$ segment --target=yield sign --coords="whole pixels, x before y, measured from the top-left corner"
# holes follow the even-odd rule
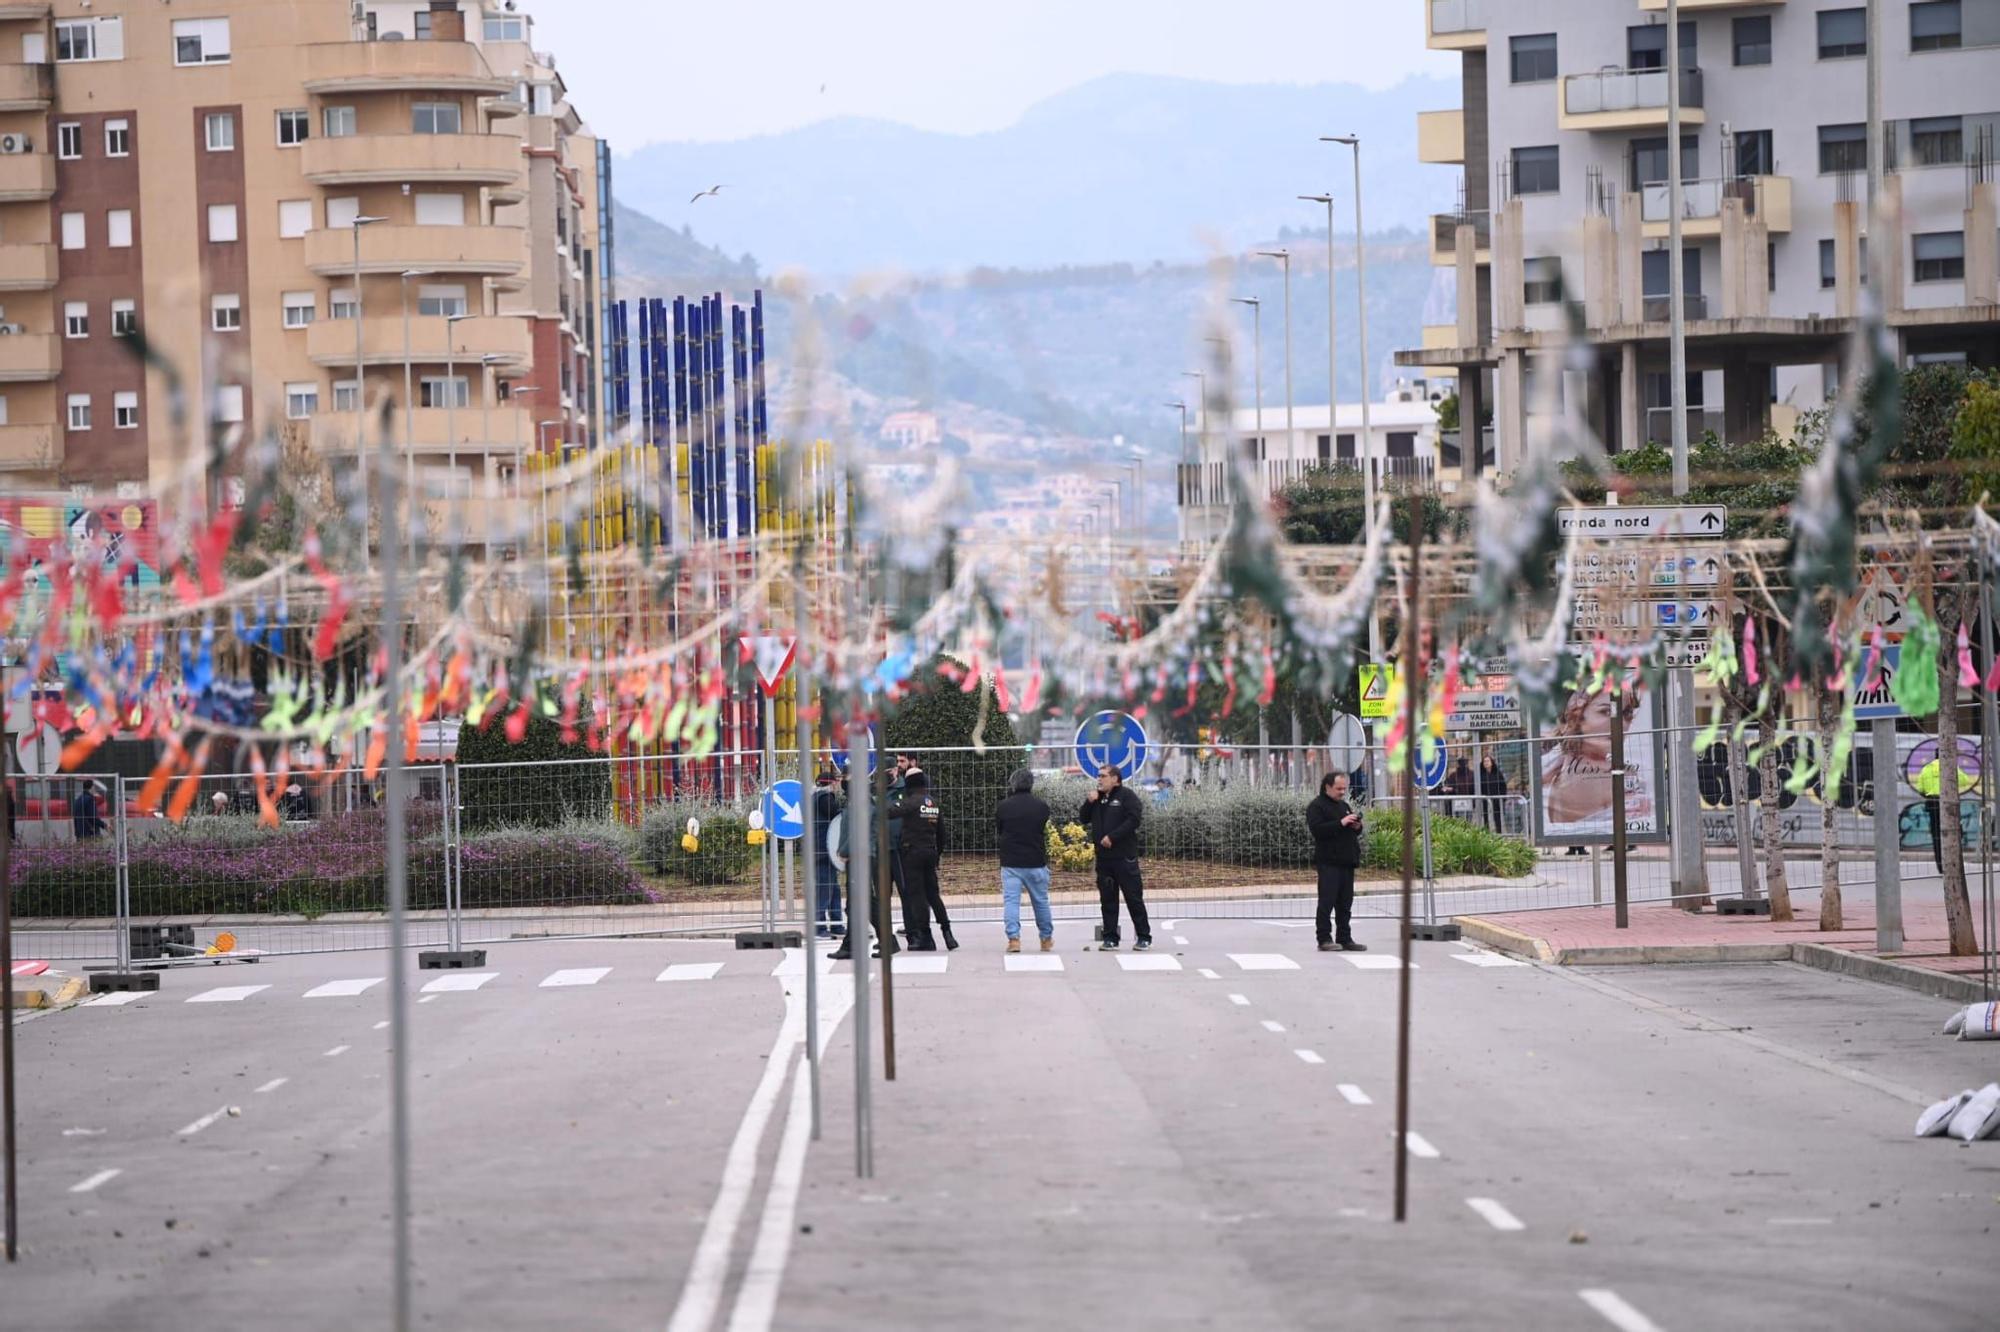
[[[744,660],[753,661],[762,692],[768,697],[775,697],[784,678],[793,665],[796,649],[796,637],[788,635],[763,635],[759,636],[742,636],[739,641]]]

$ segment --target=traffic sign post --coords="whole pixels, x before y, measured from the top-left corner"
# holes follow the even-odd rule
[[[866,729],[867,747],[867,773],[871,778],[875,773],[878,765],[880,748],[879,739],[875,726],[871,722]],[[832,761],[837,770],[846,775],[850,760],[849,751],[844,748],[833,750]]]
[[[1093,715],[1078,728],[1075,739],[1078,766],[1093,779],[1106,767],[1116,771],[1123,780],[1130,780],[1143,769],[1150,752],[1150,743],[1142,723],[1130,714],[1106,710]]]
[[[1611,505],[1587,508],[1563,508],[1558,510],[1559,528],[1565,534],[1575,533],[1587,538],[1615,539],[1674,537],[1720,537],[1725,530],[1728,517],[1727,507],[1718,505],[1683,505],[1637,506]]]
[[[1389,720],[1391,716],[1390,698],[1395,680],[1394,666],[1365,664],[1358,667],[1360,717],[1364,720]]]
[[[804,836],[804,796],[801,782],[795,779],[783,779],[764,790],[760,805],[766,830],[775,838],[794,842]]]

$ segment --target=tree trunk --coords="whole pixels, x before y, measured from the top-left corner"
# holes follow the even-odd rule
[[[1958,625],[1963,622],[1966,605],[1962,590],[1942,592],[1937,598],[1937,617],[1943,645],[1939,655],[1940,703],[1938,717],[1938,735],[1940,779],[1939,810],[1940,849],[1943,862],[1943,891],[1950,956],[1972,956],[1978,954],[1964,858],[1962,807],[1958,789],[1958,667],[1955,643]]]
[[[1846,774],[1836,774],[1828,770],[1842,707],[1841,695],[1821,682],[1817,696],[1817,735],[1819,749],[1822,838],[1821,855],[1821,887],[1819,928],[1824,932],[1844,929],[1838,848],[1837,803],[1833,796],[1834,782]]]
[[[1761,818],[1763,837],[1766,892],[1771,904],[1771,918],[1774,923],[1794,920],[1784,856],[1779,806],[1780,785],[1775,738],[1776,728],[1768,717],[1763,724],[1764,735],[1759,737],[1764,746],[1759,762],[1761,793]]]
[[[1727,744],[1727,776],[1732,823],[1734,827],[1740,879],[1739,894],[1746,898],[1755,896],[1754,874],[1755,864],[1752,821],[1749,811],[1748,767],[1741,744],[1733,741]],[[1742,720],[1743,710],[1732,695],[1725,692],[1723,696],[1723,718],[1726,730],[1733,735],[1736,725]]]

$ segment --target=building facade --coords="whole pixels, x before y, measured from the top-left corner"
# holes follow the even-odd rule
[[[169,494],[203,462],[204,431],[172,424],[177,386],[228,434],[273,429],[338,457],[383,419],[421,468],[452,471],[471,495],[466,540],[485,541],[480,525],[520,527],[512,486],[524,451],[595,440],[602,419],[595,340],[609,264],[600,224],[600,145],[585,132],[551,58],[534,50],[531,21],[514,3],[446,0],[218,0],[198,7],[145,0],[48,0],[0,6],[0,461],[7,488]],[[140,362],[134,332],[175,376]]]
[[[1996,219],[1995,137],[2000,130],[2000,0],[1882,0],[1878,43],[1884,142],[1867,141],[1867,11],[1860,5],[1681,0],[1681,145],[1669,153],[1666,0],[1426,0],[1428,45],[1460,55],[1463,106],[1419,117],[1422,159],[1462,168],[1459,208],[1432,220],[1433,262],[1456,269],[1456,323],[1425,330],[1424,347],[1397,352],[1398,364],[1458,371],[1469,421],[1492,415],[1501,469],[1517,461],[1533,413],[1576,410],[1616,449],[1671,438],[1668,371],[1669,169],[1681,171],[1689,433],[1747,439],[1830,396],[1868,272],[1867,158],[1879,152],[1890,235],[1881,237],[1886,315],[1907,361],[2000,359],[2000,219]],[[1566,297],[1580,304],[1596,359],[1590,369],[1557,369]]]

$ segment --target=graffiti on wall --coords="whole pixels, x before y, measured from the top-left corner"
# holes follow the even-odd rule
[[[1898,767],[1884,794],[1898,821],[1898,844],[1908,851],[1930,850],[1931,817],[1927,803],[1916,793],[1915,777],[1939,753],[1937,738],[1912,733],[1898,736]],[[1835,803],[1835,832],[1841,847],[1864,849],[1872,846],[1878,790],[1873,752],[1860,746],[1851,754]],[[1825,794],[1824,781],[1816,780],[1797,793],[1787,789],[1800,754],[1796,743],[1788,741],[1777,749],[1778,789],[1776,800],[1781,841],[1788,846],[1818,847]],[[1697,768],[1704,844],[1734,847],[1737,837],[1726,741],[1712,746],[1699,757]],[[1762,775],[1752,766],[1745,775],[1753,838],[1761,841],[1764,812]],[[1975,738],[1958,738],[1959,764],[1967,776],[1967,789],[1977,792],[1981,749]],[[1971,798],[1960,801],[1967,843],[1975,842],[1982,834],[1981,800]]]
[[[0,570],[11,571],[20,560],[30,571],[59,555],[73,558],[95,551],[107,569],[125,568],[127,580],[145,588],[159,585],[160,542],[157,500],[131,499],[108,501],[38,498],[0,497]]]

